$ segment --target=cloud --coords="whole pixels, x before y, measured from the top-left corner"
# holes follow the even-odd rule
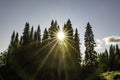
[[[103,43],[100,39],[96,39],[96,44],[97,44],[95,48],[95,50],[101,50],[102,48],[102,43]]]
[[[112,44],[120,44],[120,36],[108,36],[110,37],[106,37],[103,39],[107,45]]]

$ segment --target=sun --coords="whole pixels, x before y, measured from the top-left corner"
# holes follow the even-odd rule
[[[59,31],[57,34],[57,39],[61,41],[63,41],[65,38],[65,33],[63,31]]]

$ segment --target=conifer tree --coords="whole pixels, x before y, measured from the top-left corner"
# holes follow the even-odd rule
[[[68,36],[68,39],[73,40],[73,30],[72,25],[70,20],[69,18],[67,22],[64,26],[64,28],[63,28],[66,33],[66,36]]]
[[[54,32],[53,34],[54,28],[54,20],[52,20],[51,25],[49,29],[49,34],[51,38],[55,37],[53,36]]]
[[[11,37],[11,41],[8,48],[7,61],[7,65],[11,64],[10,63],[11,56],[14,51],[15,43],[15,32],[14,30]]]
[[[30,40],[32,43],[33,39],[33,25],[30,32]]]
[[[59,31],[59,27],[56,20],[55,19],[55,23],[54,20],[52,20],[51,25],[49,29],[49,34],[51,39],[55,38],[56,37],[56,33]]]
[[[41,44],[41,33],[40,26],[38,24],[37,33],[37,43],[39,47]]]
[[[115,46],[111,45],[109,49],[109,70],[114,70],[114,68],[115,64],[114,66],[115,60]]]
[[[96,44],[94,40],[94,36],[91,25],[88,23],[86,29],[84,41],[85,40],[84,44],[85,43],[86,50],[85,51],[85,65],[87,65],[93,67],[97,65],[97,55],[95,51],[94,50],[95,44]]]
[[[48,43],[49,35],[47,29],[45,28],[42,40],[42,47],[46,45]]]
[[[37,32],[35,30],[34,35],[34,42],[37,43]]]
[[[77,54],[78,59],[79,57],[80,64],[82,60],[81,59],[80,45],[80,41],[78,31],[76,27],[74,38],[74,41],[75,51]]]
[[[11,37],[10,47],[11,45],[11,47],[14,46],[15,38],[15,31],[13,31],[13,33]]]
[[[120,50],[118,44],[116,44],[116,48],[115,52],[116,50],[115,55],[115,64],[116,62],[115,67],[116,65],[116,70],[120,70]]]
[[[26,23],[25,26],[23,34],[23,44],[28,44],[30,41],[30,35],[29,26],[30,28],[29,23]]]
[[[19,45],[19,39],[18,38],[19,36],[17,31],[15,38],[15,47],[16,49]]]
[[[108,67],[108,57],[109,57],[107,49],[104,50],[106,51],[102,53],[98,56],[99,60],[99,68],[102,69],[100,70],[104,72],[107,71]]]

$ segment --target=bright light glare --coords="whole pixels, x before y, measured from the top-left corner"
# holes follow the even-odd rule
[[[58,40],[63,41],[65,37],[65,36],[64,32],[60,31],[61,32],[58,32],[57,36]]]

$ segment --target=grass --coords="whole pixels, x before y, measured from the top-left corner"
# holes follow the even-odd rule
[[[102,72],[101,77],[103,77],[104,80],[120,80],[120,71],[109,71],[107,72],[103,73]]]

